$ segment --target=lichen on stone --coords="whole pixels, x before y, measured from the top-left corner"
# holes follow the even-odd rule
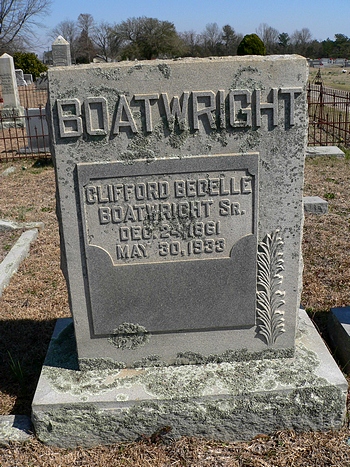
[[[320,387],[299,389],[284,393],[272,391],[265,394],[259,393],[233,398],[224,397],[193,399],[185,397],[165,400],[146,400],[107,412],[92,404],[67,404],[56,409],[47,410],[38,414],[34,410],[33,417],[39,439],[45,443],[52,444],[66,448],[77,446],[90,447],[94,445],[133,440],[142,434],[151,434],[164,425],[172,427],[172,436],[177,437],[185,435],[207,437],[212,439],[229,440],[236,439],[247,440],[262,432],[271,433],[278,430],[294,428],[299,431],[335,429],[341,426],[343,418],[343,406],[344,398],[339,389],[335,387]],[[118,401],[126,395],[122,393],[116,396]]]
[[[156,355],[152,355],[145,357],[138,361],[136,361],[132,364],[133,368],[140,368],[153,367],[166,366],[166,363],[162,361],[160,356]]]
[[[100,370],[100,371],[113,369],[114,370],[119,370],[125,368],[126,366],[124,362],[116,361],[110,358],[83,358],[79,360],[79,367],[81,371]]]
[[[158,68],[160,72],[161,72],[166,79],[169,79],[171,75],[171,69],[169,65],[165,63],[160,63],[159,65],[158,63]]]
[[[149,341],[149,335],[147,330],[142,326],[138,324],[130,323],[123,323],[113,330],[112,335],[108,338],[108,342],[119,349],[134,349],[144,345]]]

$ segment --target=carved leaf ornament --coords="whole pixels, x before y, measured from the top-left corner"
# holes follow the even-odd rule
[[[284,243],[277,229],[273,234],[267,234],[263,241],[259,243],[258,247],[257,262],[258,271],[257,276],[257,315],[258,333],[264,337],[268,346],[275,343],[277,338],[285,332],[284,325],[284,311],[279,309],[285,302],[283,298],[286,292],[279,290],[284,277],[280,274],[284,269],[283,248]]]

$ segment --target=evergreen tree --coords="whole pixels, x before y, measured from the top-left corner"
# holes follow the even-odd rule
[[[264,44],[257,34],[253,34],[245,35],[238,47],[237,51],[237,55],[266,55],[266,49]]]

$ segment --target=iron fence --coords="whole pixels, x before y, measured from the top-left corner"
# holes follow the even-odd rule
[[[345,91],[325,87],[322,83],[318,84],[313,84],[309,83],[307,95],[308,99],[309,127],[309,133],[308,144],[312,146],[317,145],[325,146],[328,145],[341,145],[345,147],[350,147],[350,93]]]
[[[19,99],[24,110],[21,114],[17,110],[1,112],[2,102],[2,92],[0,84],[0,161],[9,161],[21,158],[27,158],[50,157],[48,128],[46,123],[45,108],[48,96],[47,89],[38,89],[34,83],[30,85],[19,87]],[[309,119],[309,133],[308,144],[312,146],[317,145],[342,145],[350,148],[350,93],[326,87],[321,84],[308,84],[307,91]]]
[[[22,109],[6,109],[2,108],[3,102],[0,97],[0,162],[6,162],[22,158],[30,158],[34,159],[51,157],[49,146],[49,136],[45,110],[48,94],[46,89],[38,89],[34,84],[26,86],[22,86],[18,88],[20,102]],[[0,96],[2,96],[2,90],[0,84]]]

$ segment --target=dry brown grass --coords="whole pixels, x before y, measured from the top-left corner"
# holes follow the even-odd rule
[[[329,87],[346,91],[349,91],[350,87],[350,68],[345,68],[346,72],[343,74],[343,68],[338,66],[337,67],[321,67],[321,74],[323,82],[323,85]],[[312,83],[319,69],[317,68],[309,68],[309,81]]]
[[[0,218],[24,221],[43,221],[46,227],[32,246],[30,256],[25,260],[0,299],[0,413],[29,414],[31,401],[56,317],[69,316],[66,287],[59,266],[59,240],[54,201],[54,176],[52,167],[32,168],[33,161],[19,161],[12,164],[16,166],[16,172],[5,178],[0,178]],[[339,432],[297,434],[293,432],[279,432],[272,436],[262,436],[247,443],[222,443],[194,438],[170,439],[152,445],[145,441],[88,449],[63,450],[44,446],[35,440],[22,445],[14,444],[6,448],[0,448],[0,467],[31,466],[143,466],[206,466],[273,467],[292,466],[301,467],[326,466],[343,467],[350,466],[350,447],[347,443],[350,435],[347,427]],[[305,195],[317,195],[329,200],[329,214],[325,216],[306,216],[304,228],[304,286],[302,303],[316,320],[333,306],[350,305],[350,161],[342,159],[316,158],[307,160],[305,175]],[[11,370],[9,352],[14,361],[18,361],[23,372],[23,378]],[[0,168],[1,173],[9,164],[2,164]]]
[[[143,441],[139,442],[86,449],[65,450],[57,448],[45,447],[36,441],[29,442],[23,446],[15,444],[8,448],[0,450],[0,466],[5,467],[25,466],[46,467],[68,466],[119,467],[168,467],[172,466],[185,467],[301,467],[348,467],[350,463],[350,448],[347,443],[348,435],[345,430],[337,433],[328,432],[322,435],[318,433],[298,434],[292,431],[276,433],[273,437],[263,436],[248,442],[224,443],[195,438],[182,438],[178,440],[170,440],[156,444],[149,444]]]

